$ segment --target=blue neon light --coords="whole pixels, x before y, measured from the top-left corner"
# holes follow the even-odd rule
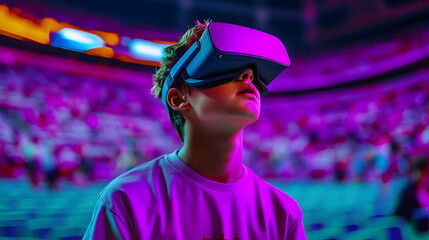
[[[51,45],[53,46],[71,50],[75,51],[84,52],[91,49],[105,46],[105,43],[103,39],[97,35],[87,32],[69,28],[62,28],[59,32],[51,34]]]
[[[145,60],[154,61],[161,61],[163,56],[164,56],[164,49],[170,45],[166,44],[158,43],[141,39],[135,39],[131,41],[130,40],[129,46],[130,52],[137,58]]]

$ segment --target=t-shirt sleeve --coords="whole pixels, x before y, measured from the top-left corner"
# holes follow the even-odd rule
[[[83,238],[84,239],[116,239],[124,239],[122,240],[134,239],[130,233],[130,231],[119,215],[108,208],[102,199],[99,199],[95,207],[93,215],[90,223]]]
[[[287,233],[287,240],[306,240],[305,230],[304,228],[303,221],[303,217],[302,210],[299,210],[299,213],[297,217],[289,227]]]

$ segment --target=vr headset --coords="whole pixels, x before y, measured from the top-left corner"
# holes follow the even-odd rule
[[[162,90],[162,100],[170,116],[172,111],[167,102],[167,94],[170,88],[175,86],[177,78],[181,75],[186,83],[191,86],[200,89],[205,89],[217,86],[232,81],[245,68],[251,66],[254,70],[254,78],[253,83],[263,96],[268,93],[267,85],[273,81],[278,75],[290,65],[290,61],[283,43],[276,37],[267,33],[245,27],[232,24],[217,22],[212,22],[207,27],[199,40],[194,43],[184,54],[172,68],[164,83]]]

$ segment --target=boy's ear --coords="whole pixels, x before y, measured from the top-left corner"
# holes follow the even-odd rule
[[[187,95],[182,91],[176,88],[170,88],[167,94],[167,102],[172,109],[175,110],[186,110],[190,108],[190,105],[188,101]]]

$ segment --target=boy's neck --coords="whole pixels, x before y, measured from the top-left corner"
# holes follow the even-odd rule
[[[206,178],[217,182],[226,183],[231,183],[237,181],[241,176],[244,170],[242,162],[243,150],[243,132],[241,128],[239,131],[231,134],[216,135],[214,134],[203,134],[199,131],[194,131],[193,134],[188,134],[184,141],[184,145],[178,154],[181,160],[197,173]]]

